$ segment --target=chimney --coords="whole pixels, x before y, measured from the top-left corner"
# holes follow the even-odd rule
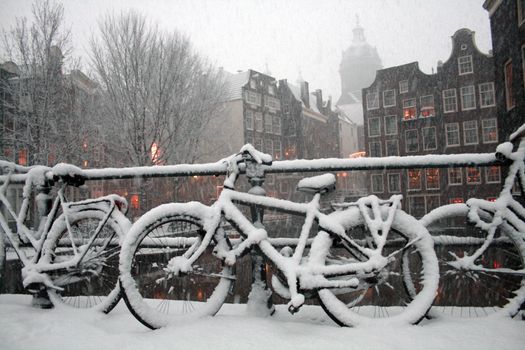
[[[301,99],[307,108],[310,108],[309,93],[309,87],[308,82],[304,81],[303,80],[300,84]]]

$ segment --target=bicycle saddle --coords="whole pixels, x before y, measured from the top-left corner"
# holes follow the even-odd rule
[[[322,194],[331,192],[331,191],[335,190],[336,179],[334,175],[330,173],[325,174],[312,177],[305,178],[299,181],[297,185],[297,190],[306,193],[312,193],[310,194],[318,193]]]

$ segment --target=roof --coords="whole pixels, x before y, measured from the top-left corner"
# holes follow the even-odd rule
[[[243,98],[242,97],[242,88],[248,83],[250,75],[250,70],[234,74],[223,70],[224,77],[226,85],[226,91],[223,101],[229,101]]]
[[[363,108],[362,103],[358,102],[359,103],[354,103],[339,105],[336,107],[341,111],[342,111],[351,122],[359,125],[363,125],[364,124],[363,113]]]

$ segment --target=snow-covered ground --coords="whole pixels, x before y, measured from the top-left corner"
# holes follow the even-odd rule
[[[297,314],[292,316],[282,307],[278,306],[276,315],[269,317],[255,317],[247,314],[245,305],[225,305],[217,316],[204,319],[192,323],[151,331],[140,324],[131,316],[122,301],[109,315],[81,311],[62,307],[51,310],[40,310],[30,306],[30,297],[26,295],[0,295],[0,349],[8,350],[17,349],[69,349],[73,350],[90,349],[143,349],[204,349],[208,350],[263,349],[281,350],[292,349],[346,349],[400,349],[404,350],[421,349],[476,349],[523,349],[525,345],[525,321],[505,319],[449,320],[426,320],[418,326],[379,328],[339,328],[328,318],[320,307],[306,306]]]

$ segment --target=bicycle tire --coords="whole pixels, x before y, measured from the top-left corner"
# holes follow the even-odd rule
[[[386,242],[380,254],[386,256],[397,251],[392,260],[378,273],[360,280],[358,288],[326,288],[318,291],[318,296],[321,306],[334,321],[341,326],[380,325],[397,325],[416,324],[424,317],[431,306],[437,289],[439,276],[437,259],[433,249],[433,242],[427,230],[413,217],[398,209],[395,214]],[[326,265],[359,262],[367,262],[366,258],[339,246],[326,232],[320,232],[314,240],[312,247],[323,246],[321,258]],[[369,245],[365,222],[358,208],[353,207],[344,211],[331,213],[330,218],[343,226],[348,236],[363,246]],[[403,255],[407,255],[419,265],[411,280],[410,293],[403,282],[404,276]],[[354,275],[332,277],[342,278],[357,277]]]
[[[108,313],[116,306],[121,298],[120,287],[118,281],[118,254],[120,250],[120,243],[131,225],[128,219],[119,211],[115,208],[96,240],[84,257],[75,268],[62,269],[48,272],[53,282],[64,289],[60,291],[48,290],[50,298],[54,305],[62,305],[82,309],[92,309]],[[75,258],[74,249],[69,238],[65,215],[63,214],[55,220],[43,245],[42,256],[37,264],[65,264]],[[104,210],[94,207],[89,207],[80,210],[71,212],[67,215],[74,239],[76,247],[80,249],[89,242],[92,233],[108,213]]]
[[[151,210],[143,216],[134,224],[124,242],[120,257],[120,278],[124,299],[129,309],[139,322],[151,329],[155,329],[178,322],[183,323],[202,317],[215,315],[225,301],[232,286],[234,275],[232,267],[223,266],[222,261],[213,255],[213,243],[211,243],[192,265],[192,271],[184,274],[176,275],[165,269],[172,258],[179,257],[198,246],[204,234],[217,228],[218,222],[212,224],[204,219],[210,212],[210,208],[199,203],[192,202],[183,204],[175,203],[162,205]]]
[[[483,244],[486,232],[469,224],[467,217],[469,207],[465,204],[452,204],[437,208],[422,218],[420,222],[428,228],[436,242],[435,249],[440,264],[441,276],[435,303],[431,310],[431,316],[436,317],[471,318],[485,317],[495,315],[515,316],[520,310],[521,305],[525,302],[525,277],[522,273],[525,269],[525,242],[521,233],[504,220],[500,226],[491,245],[487,247],[483,255],[476,261],[477,265],[486,270],[459,269],[452,264],[456,258],[451,254],[461,257],[465,254],[470,255]],[[477,211],[481,218],[488,223],[492,218],[489,213]],[[459,242],[466,239],[470,240],[468,245]]]

